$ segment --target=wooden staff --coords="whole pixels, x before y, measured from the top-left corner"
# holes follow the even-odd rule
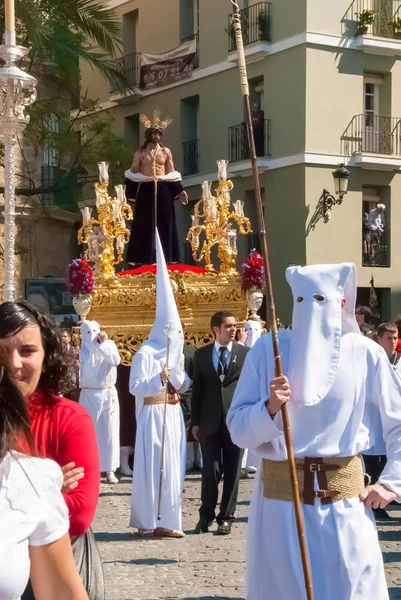
[[[164,405],[164,409],[162,431],[161,455],[160,462],[159,490],[158,501],[158,511],[157,518],[160,522],[161,518],[161,504],[162,494],[163,480],[164,466],[165,444],[166,419],[167,411],[168,389],[168,385],[169,381],[165,381]],[[171,323],[168,321],[165,331],[167,338],[166,362],[164,366],[168,368],[169,364],[170,342],[171,327]]]
[[[259,234],[264,262],[266,293],[272,339],[276,377],[281,377],[283,374],[278,337],[276,316],[271,276],[261,193],[252,121],[248,80],[241,25],[240,10],[238,4],[231,0],[235,10],[233,17],[233,22],[236,38],[242,95],[244,99],[247,127],[256,200]],[[294,507],[296,520],[299,544],[302,562],[307,600],[313,600],[313,589],[304,527],[293,446],[287,405],[285,403],[281,408],[285,439],[287,451]]]
[[[157,217],[158,217],[157,203],[158,187],[158,181],[156,169],[156,157],[155,155],[153,162],[153,170],[154,192],[154,224],[155,222],[154,229],[154,233],[158,227]],[[154,243],[154,248],[156,248],[156,236],[155,234]]]

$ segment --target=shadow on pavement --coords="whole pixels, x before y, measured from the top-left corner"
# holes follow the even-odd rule
[[[127,496],[127,497],[131,496],[131,491],[126,491],[128,492],[100,492],[99,497],[103,497],[112,496],[112,497],[119,496]]]
[[[384,564],[400,563],[401,559],[401,553],[399,552],[382,552],[383,560]],[[401,597],[401,589],[399,590],[400,594],[400,599]]]
[[[119,560],[103,561],[103,564],[111,563],[114,564],[121,564],[146,566],[163,565],[171,564],[175,564],[178,562],[175,560],[166,559],[150,558],[144,559]]]
[[[108,532],[95,532],[95,538],[97,542],[116,542],[131,541],[129,542],[136,540],[132,532],[121,532],[112,531]],[[153,541],[156,538],[152,538]]]

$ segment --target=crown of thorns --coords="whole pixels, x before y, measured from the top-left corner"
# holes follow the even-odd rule
[[[153,121],[150,120],[146,115],[142,114],[140,115],[140,119],[146,129],[159,129],[163,131],[172,123],[173,119],[169,116],[165,117],[163,121],[161,118],[161,110],[157,109],[153,111]]]

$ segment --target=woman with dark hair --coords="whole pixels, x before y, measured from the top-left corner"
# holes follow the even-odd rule
[[[33,589],[38,599],[43,600],[84,600],[88,598],[74,563],[68,531],[69,524],[68,511],[61,493],[63,477],[60,467],[50,460],[44,460],[18,452],[22,439],[33,454],[34,446],[33,438],[29,426],[29,419],[27,407],[19,391],[10,378],[5,350],[0,349],[0,530],[2,534],[2,543],[0,547],[0,599],[5,600],[13,600],[19,598],[25,587],[30,573]]]
[[[51,458],[62,468],[64,478],[62,491],[70,517],[70,533],[75,560],[91,600],[101,600],[104,596],[104,584],[100,561],[94,539],[90,529],[96,510],[100,484],[100,467],[95,432],[91,418],[82,406],[61,396],[68,387],[68,356],[64,353],[59,329],[52,318],[42,313],[26,301],[6,302],[0,305],[0,346],[7,351],[11,375],[16,383],[28,409],[36,452],[42,457]],[[33,597],[26,592],[24,600]]]

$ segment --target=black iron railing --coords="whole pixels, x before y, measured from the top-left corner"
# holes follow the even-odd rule
[[[199,139],[197,139],[182,143],[183,149],[183,175],[190,175],[194,174],[199,173],[200,169],[200,154],[199,149],[200,143]]]
[[[249,160],[250,158],[249,145],[247,131],[247,127],[245,123],[238,124],[229,128],[229,158],[230,162],[233,162],[241,160]],[[270,156],[270,144],[271,124],[270,119],[265,119],[264,121],[254,126],[254,134],[256,151],[257,157]]]
[[[191,35],[183,38],[181,38],[181,43],[184,43],[189,41],[196,40],[196,56],[195,69],[199,68],[199,33],[195,33]]]
[[[342,143],[343,153],[350,156],[354,154],[363,153],[369,153],[401,156],[401,119],[397,117],[393,117],[375,116],[371,114],[361,114],[353,117],[342,138]]]
[[[395,25],[397,19],[401,17],[401,0],[354,0],[348,9],[342,20],[343,34],[352,36],[355,35],[369,35],[381,37],[401,37],[397,33],[398,29]],[[364,16],[364,11],[373,11],[374,22],[364,28],[360,18]]]
[[[260,2],[240,11],[244,45],[248,45],[260,41],[270,41],[271,21],[271,2]],[[228,39],[229,53],[236,50],[235,32],[232,22],[232,14],[230,14],[228,20]]]
[[[363,235],[362,266],[367,267],[390,267],[390,231],[385,231],[381,234],[376,231],[371,231],[364,227]]]
[[[119,72],[123,74],[132,88],[139,87],[140,79],[140,53],[135,52],[130,54],[122,56],[114,61],[114,66]],[[114,93],[115,91],[112,86],[111,93]]]

